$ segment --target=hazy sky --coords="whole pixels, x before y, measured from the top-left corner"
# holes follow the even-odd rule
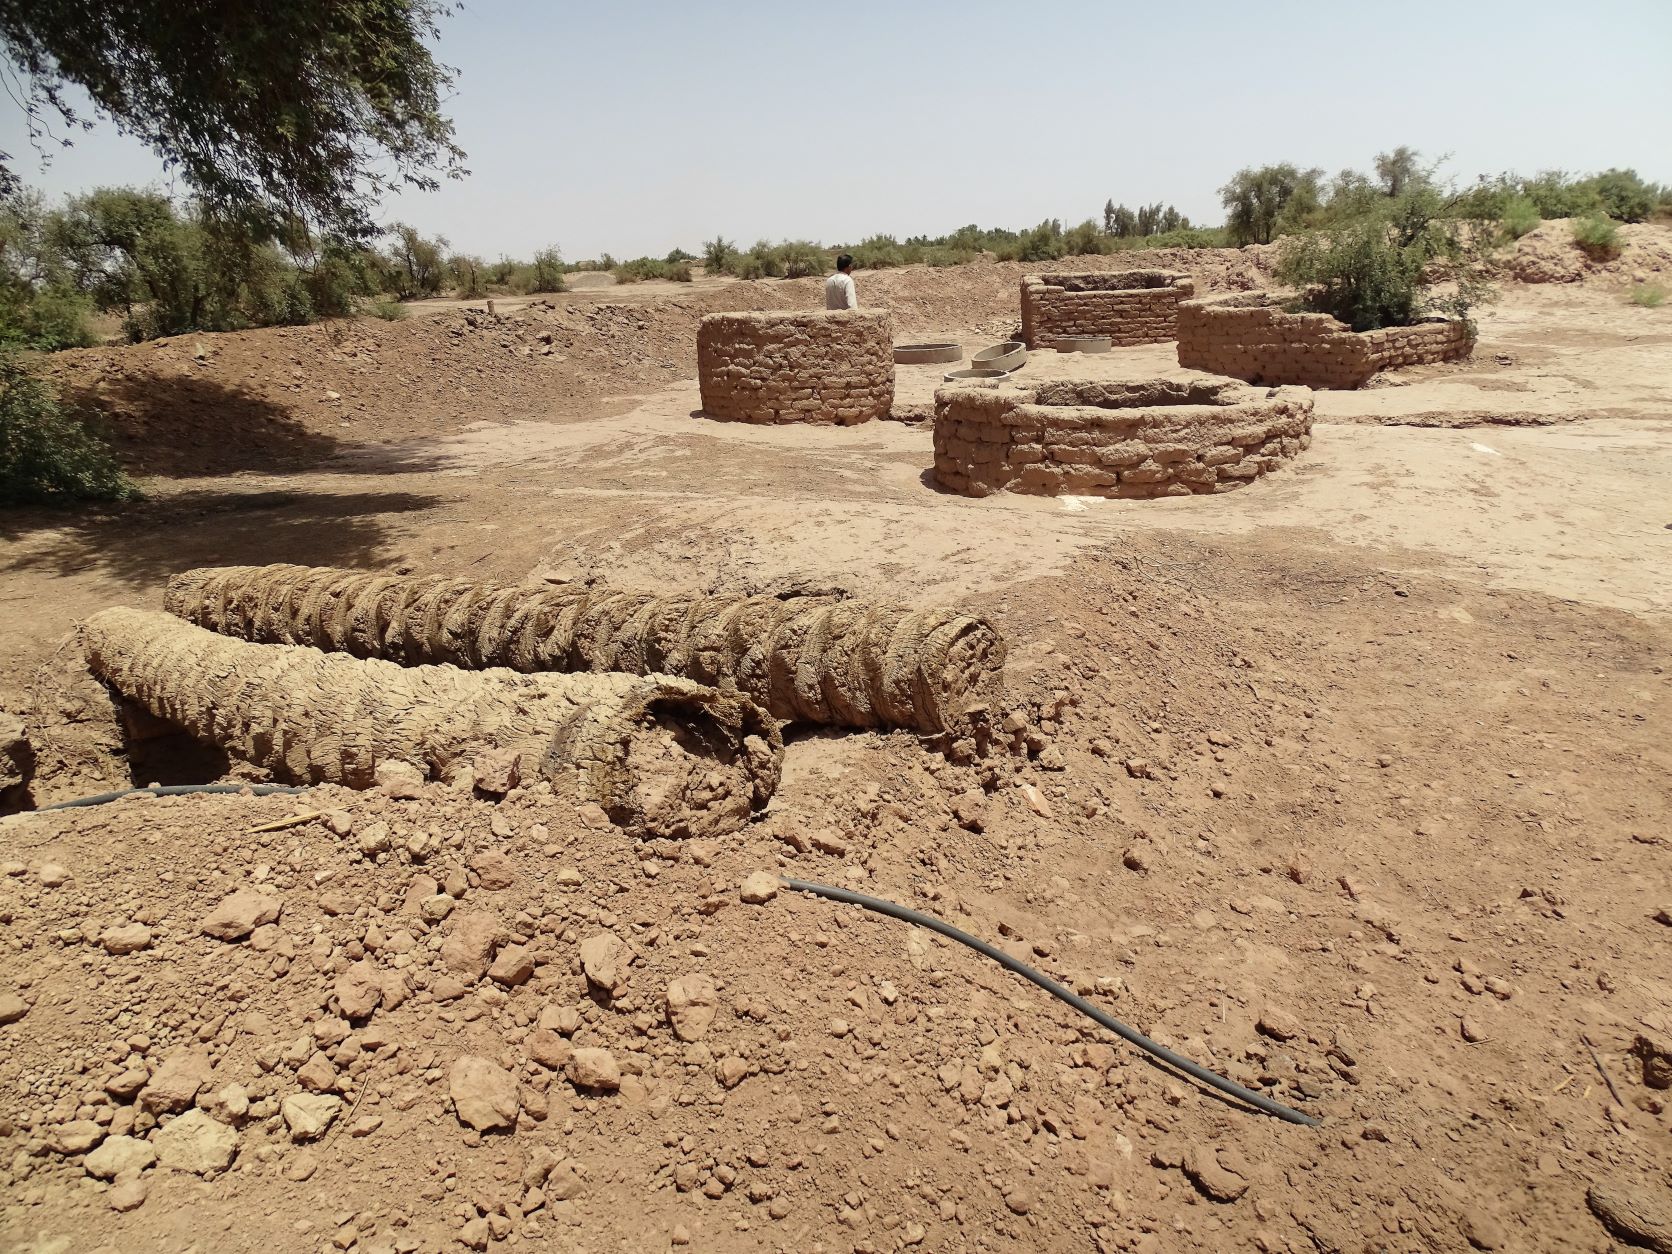
[[[384,212],[488,257],[558,244],[566,257],[658,255],[720,234],[739,242],[800,236],[838,244],[878,232],[939,234],[967,223],[1024,227],[1053,216],[1070,223],[1099,214],[1105,201],[1171,201],[1195,221],[1221,220],[1216,190],[1239,166],[1285,160],[1334,172],[1403,142],[1433,156],[1451,152],[1453,174],[1635,166],[1647,179],[1672,182],[1672,0],[1455,0],[1130,3],[1061,0],[1046,6],[976,0],[831,3],[474,0],[443,24],[439,58],[460,71],[450,108],[472,175],[435,193],[401,195]],[[53,193],[160,179],[160,165],[140,146],[102,127],[39,171],[13,103],[0,104],[0,145],[27,180]]]

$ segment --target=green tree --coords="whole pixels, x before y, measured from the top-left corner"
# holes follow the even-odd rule
[[[560,252],[555,246],[535,252],[531,266],[529,291],[536,293],[561,292],[565,288],[564,269]]]
[[[389,258],[390,280],[396,295],[403,299],[435,295],[440,291],[446,278],[445,250],[448,244],[444,237],[426,239],[411,225],[396,223],[387,230],[393,241]]]
[[[1387,153],[1378,154],[1373,161],[1381,192],[1387,197],[1397,197],[1420,181],[1424,181],[1425,173],[1419,162],[1420,154],[1414,149],[1402,145]]]
[[[1240,170],[1219,192],[1227,212],[1226,229],[1233,245],[1269,243],[1281,230],[1298,223],[1318,207],[1321,169],[1302,170],[1289,163]]]
[[[1654,210],[1658,189],[1642,180],[1634,169],[1610,169],[1588,180],[1604,213],[1609,217],[1622,222],[1637,223],[1646,220]]]
[[[0,49],[24,82],[22,107],[33,137],[49,133],[52,115],[73,130],[90,124],[69,101],[69,87],[83,88],[99,112],[150,146],[214,212],[276,227],[294,217],[354,238],[375,234],[369,212],[378,194],[402,183],[426,189],[438,186],[437,175],[462,176],[462,155],[439,105],[452,73],[435,62],[424,41],[434,37],[447,0],[268,0],[257,7],[200,0],[0,0]],[[3,158],[0,174],[16,182],[9,158]]]

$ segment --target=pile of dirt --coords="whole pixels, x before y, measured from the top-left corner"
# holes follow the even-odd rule
[[[1634,710],[1662,667],[1658,633],[1631,620],[1517,594],[1473,592],[1466,631],[1445,580],[1389,577],[1333,558],[1134,541],[980,606],[1013,643],[1004,752],[945,759],[898,731],[792,743],[783,785],[763,819],[724,841],[634,841],[536,783],[493,805],[434,784],[404,796],[326,788],[298,797],[150,800],[10,817],[0,827],[0,1093],[0,1236],[88,1251],[175,1247],[213,1231],[219,1248],[411,1254],[540,1242],[594,1250],[1117,1250],[1608,1249],[1588,1194],[1619,1224],[1651,1221],[1670,1115],[1634,1040],[1666,1047],[1664,853],[1669,804],[1640,783],[1671,768],[1666,741]],[[1176,1049],[1323,1118],[1318,1131],[1279,1124],[1206,1097],[990,962],[908,926],[775,887],[778,872],[867,890],[937,914],[999,943]]]
[[[1501,267],[1514,280],[1525,283],[1575,283],[1602,281],[1642,283],[1672,273],[1672,233],[1662,226],[1643,224],[1618,226],[1621,248],[1617,257],[1605,260],[1592,259],[1574,242],[1575,219],[1550,219],[1515,241]]]

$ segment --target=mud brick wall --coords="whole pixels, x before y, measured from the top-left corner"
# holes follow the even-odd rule
[[[889,416],[894,392],[893,334],[887,312],[863,310],[822,311],[711,314],[702,318],[698,332],[698,367],[703,411],[712,418],[758,423],[817,423],[849,425]]]
[[[1193,280],[1181,273],[1158,270],[1133,270],[1124,272],[1027,275],[1020,280],[1023,339],[1030,348],[1051,347],[1055,338],[1069,336],[1108,336],[1114,346],[1164,342],[1176,338],[1178,303],[1194,295]]]
[[[1073,494],[1129,499],[1229,491],[1273,470],[1309,446],[1314,396],[1307,388],[1256,389],[1235,383],[1156,381],[1145,383],[1109,384],[1059,383],[1027,388],[1008,386],[948,386],[937,391],[934,433],[934,476],[946,489],[978,498],[1000,490],[1046,495]]]
[[[1469,356],[1475,342],[1466,324],[1449,318],[1359,334],[1327,314],[1287,312],[1271,294],[1255,293],[1211,300],[1185,301],[1178,310],[1179,365],[1261,384],[1293,384],[1317,388],[1348,389],[1359,387],[1380,371],[1398,366],[1445,361]]]

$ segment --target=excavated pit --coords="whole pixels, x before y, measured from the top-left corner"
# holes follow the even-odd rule
[[[654,595],[597,588],[516,587],[442,578],[396,577],[328,568],[279,565],[196,569],[172,578],[164,601],[169,612],[216,632],[252,641],[298,645],[413,665],[445,663],[470,669],[506,667],[516,671],[660,673],[746,694],[781,721],[856,727],[902,727],[930,735],[960,734],[994,710],[1001,694],[1005,643],[988,622],[947,608],[911,609],[817,596],[712,597],[695,594]]]
[[[521,674],[500,668],[474,673],[450,666],[403,666],[377,659],[359,659],[294,645],[249,643],[228,638],[159,613],[116,608],[94,615],[80,629],[90,670],[124,698],[244,763],[264,769],[283,782],[370,787],[380,762],[404,760],[434,779],[469,782],[478,756],[492,752],[516,754],[524,781],[541,778],[579,802],[596,802],[620,828],[643,838],[717,836],[737,830],[770,799],[779,778],[783,745],[773,721],[749,698],[670,676]]]

